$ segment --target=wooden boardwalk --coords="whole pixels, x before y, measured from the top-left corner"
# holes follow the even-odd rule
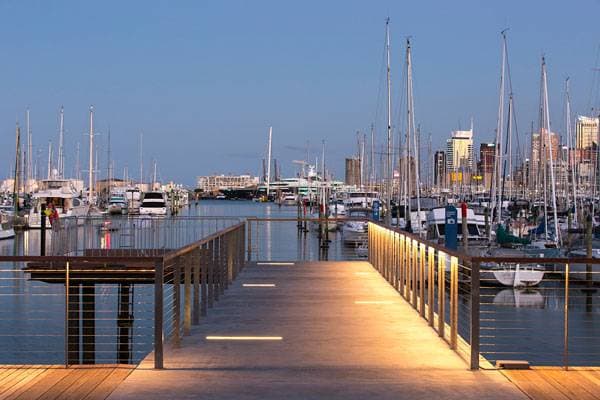
[[[111,394],[110,399],[177,399],[181,398],[240,399],[367,399],[527,399],[526,395],[498,371],[470,371],[466,362],[457,355],[367,262],[317,262],[288,265],[251,265],[243,271],[199,326],[193,328],[191,336],[184,337],[179,348],[167,347],[165,351],[165,370],[153,370],[152,354]]]
[[[50,400],[56,399],[93,400],[102,400],[107,398],[113,391],[132,371],[133,367],[128,365],[110,366],[78,366],[67,368],[60,366],[52,366],[33,365],[29,366],[0,366],[0,400],[35,400],[39,399]]]
[[[530,370],[503,370],[502,373],[506,376],[525,393],[533,400],[600,400],[600,370],[594,370],[586,368],[570,368],[568,372],[557,368],[545,368],[540,367]]]

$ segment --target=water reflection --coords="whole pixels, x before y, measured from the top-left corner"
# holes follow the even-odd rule
[[[545,302],[543,295],[538,290],[532,289],[516,289],[510,288],[499,291],[494,298],[493,301],[495,305],[500,306],[519,308],[544,308]]]

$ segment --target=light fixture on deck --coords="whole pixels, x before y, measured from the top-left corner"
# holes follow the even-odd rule
[[[280,336],[206,336],[206,340],[221,341],[279,341],[284,338]]]
[[[272,283],[245,283],[241,285],[244,287],[276,287],[276,285]]]

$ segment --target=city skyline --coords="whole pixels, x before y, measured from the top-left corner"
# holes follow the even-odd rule
[[[589,115],[592,107],[597,108],[597,55],[599,30],[593,20],[600,6],[589,0],[575,9],[542,2],[480,5],[476,1],[450,5],[431,1],[423,5],[400,6],[388,1],[366,6],[359,3],[286,5],[269,2],[208,5],[185,2],[175,6],[107,3],[93,9],[74,3],[5,3],[0,6],[0,34],[17,40],[0,42],[0,51],[6,57],[0,71],[4,79],[0,105],[0,129],[7,145],[0,149],[2,178],[9,176],[14,154],[14,120],[25,126],[25,110],[30,107],[33,138],[44,166],[49,138],[58,141],[58,109],[64,104],[68,171],[73,171],[76,142],[81,143],[81,165],[87,165],[86,143],[87,109],[91,103],[96,107],[100,165],[105,165],[107,134],[110,128],[116,175],[120,176],[126,163],[132,177],[137,177],[139,133],[144,132],[145,171],[150,171],[153,158],[157,160],[160,178],[194,184],[196,176],[214,173],[260,175],[269,125],[273,126],[274,158],[278,158],[284,176],[294,173],[293,159],[303,159],[309,141],[311,163],[320,153],[321,140],[326,140],[328,165],[338,178],[344,175],[344,159],[356,153],[356,131],[368,133],[370,124],[375,122],[378,146],[384,143],[384,113],[380,96],[384,22],[387,15],[391,17],[394,129],[403,128],[400,117],[404,38],[412,35],[417,122],[422,126],[422,145],[431,133],[433,150],[442,149],[451,131],[467,127],[474,118],[474,144],[493,141],[497,105],[501,30],[508,27],[509,50],[520,136],[527,137],[530,122],[537,119],[540,56],[545,53],[549,69],[552,131],[563,134],[563,79],[570,76],[573,115]]]

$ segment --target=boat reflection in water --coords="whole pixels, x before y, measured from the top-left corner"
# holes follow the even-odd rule
[[[494,305],[501,306],[519,308],[545,308],[545,300],[542,294],[538,290],[530,289],[515,289],[511,288],[509,289],[503,289],[496,294],[493,300]]]

